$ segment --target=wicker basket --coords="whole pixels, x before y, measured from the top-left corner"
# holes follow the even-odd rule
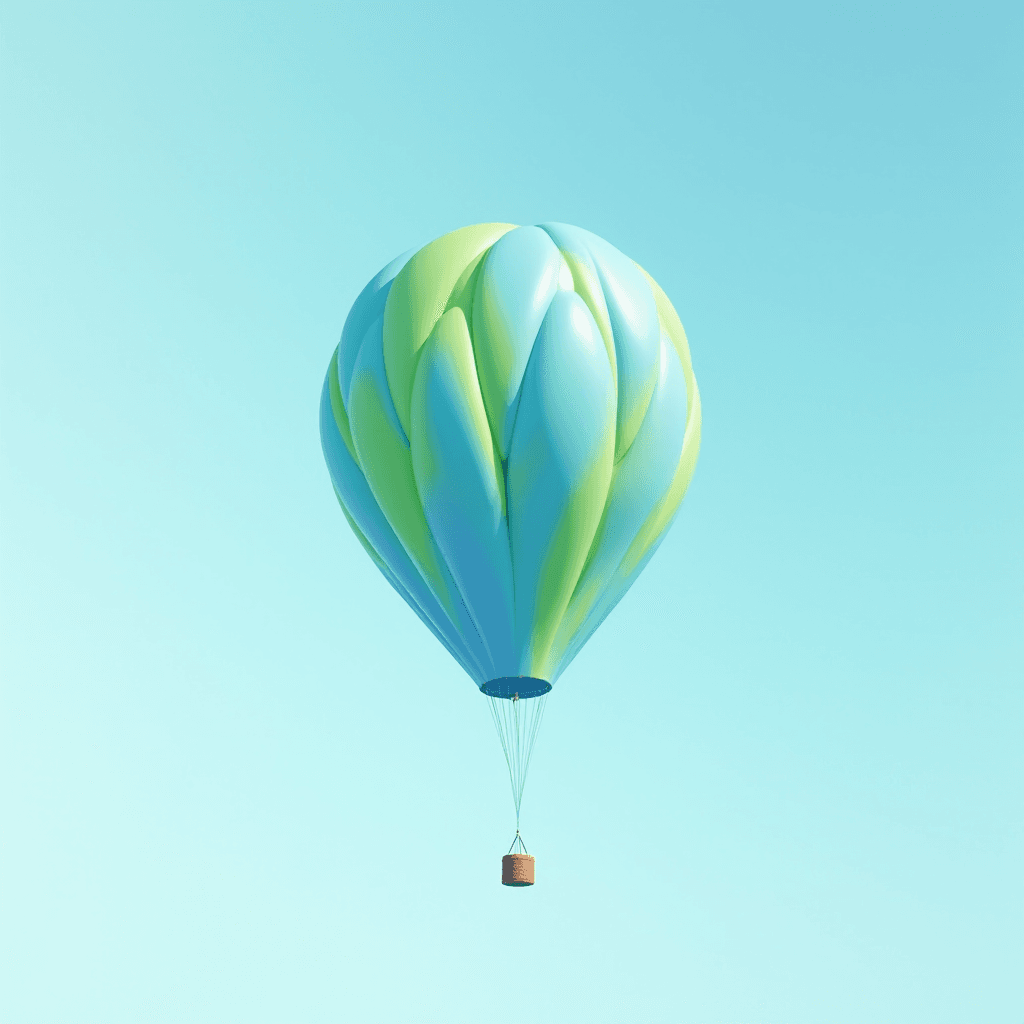
[[[502,885],[513,886],[519,887],[533,885],[535,880],[535,858],[531,855],[523,853],[510,853],[502,857]]]

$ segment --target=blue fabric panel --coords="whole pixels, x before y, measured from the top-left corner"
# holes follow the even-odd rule
[[[352,373],[358,354],[368,330],[375,320],[382,318],[388,294],[394,278],[417,250],[410,250],[389,263],[371,279],[357,298],[344,323],[338,354],[339,384],[344,402],[347,408]]]
[[[454,653],[458,651],[457,658],[478,686],[492,675],[473,655],[463,641],[459,632],[424,581],[381,511],[360,469],[352,459],[337,427],[330,404],[329,385],[325,380],[321,403],[321,436],[322,446],[332,481],[347,511],[401,586],[395,588],[428,624],[436,636]]]
[[[589,253],[598,271],[613,333],[616,355],[618,400],[616,458],[621,458],[634,439],[651,397],[658,370],[661,331],[654,296],[641,270],[627,257],[600,237],[582,229],[562,224],[547,224],[543,227],[558,245],[569,250],[582,248]]]
[[[615,395],[611,367],[597,325],[583,300],[573,292],[560,291],[554,298],[540,330],[525,378],[507,467],[509,515],[516,613],[516,641],[521,654],[520,674],[544,675],[543,664],[535,664],[535,649],[543,657],[580,572],[596,530],[610,478],[614,438]]]
[[[366,335],[355,364],[350,385],[351,431],[360,463],[365,468],[363,475],[378,508],[409,555],[420,582],[433,593],[442,608],[450,611],[449,617],[461,640],[460,646],[487,677],[495,673],[480,632],[463,601],[425,520],[415,485],[410,447],[394,407],[384,362],[382,322],[376,320]],[[437,565],[437,573],[431,573],[425,562],[418,562],[411,535],[395,531],[397,506],[387,504],[386,488],[399,478],[399,472],[407,485],[402,497],[400,511],[408,516],[406,526],[414,515],[426,548],[431,548]],[[381,433],[365,432],[356,408],[355,392],[357,384],[369,386],[393,433],[389,442]],[[403,463],[393,462],[376,473],[370,461],[375,449],[379,453],[385,450],[385,443],[394,445],[403,452]],[[420,595],[400,571],[399,576],[415,596]]]
[[[558,643],[568,648],[576,631],[586,628],[591,611],[607,592],[617,592],[626,581],[618,577],[618,569],[628,549],[655,507],[668,491],[673,481],[681,454],[685,430],[686,386],[683,370],[674,346],[667,337],[662,337],[659,374],[652,400],[632,446],[615,468],[608,499],[587,563],[575,590],[559,632]]]
[[[514,617],[511,562],[504,508],[504,482],[492,441],[476,375],[470,338],[461,309],[448,311],[422,349],[414,386],[412,406],[413,465],[423,510],[432,533],[488,651],[495,675],[512,675],[520,662],[514,647]]]
[[[479,675],[479,671],[467,660],[463,651],[452,646],[408,592],[390,569],[382,562],[377,562],[379,568],[385,578],[416,614],[424,624],[475,683],[479,688],[484,680]]]
[[[678,508],[661,533],[647,550],[634,570],[614,587],[606,591],[595,606],[584,626],[575,637],[561,659],[556,672],[552,677],[553,683],[569,665],[589,639],[603,623],[639,577],[666,537],[678,513]]]
[[[559,285],[559,278],[564,262],[556,246],[544,231],[537,227],[521,227],[508,232],[495,243],[486,256],[477,280],[472,314],[475,351],[484,401],[502,459],[508,454],[523,377],[541,324]]]

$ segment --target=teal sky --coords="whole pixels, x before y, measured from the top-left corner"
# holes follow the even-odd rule
[[[0,1018],[8,1024],[348,1024],[548,1022],[703,1024],[1018,1024],[1022,1016],[1022,570],[1024,566],[1021,7],[1011,4],[472,5],[5,4],[1,18],[0,417],[3,632],[0,659]],[[321,456],[317,420],[320,386],[348,308],[366,281],[391,258],[458,226],[487,220],[576,223],[606,238],[653,273],[686,325],[703,402],[704,442],[695,478],[669,540],[552,693],[523,804],[523,831],[539,862],[533,890],[502,889],[498,864],[515,831],[507,774],[484,699],[380,576],[344,523]]]

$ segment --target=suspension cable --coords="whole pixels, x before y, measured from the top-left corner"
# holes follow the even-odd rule
[[[546,705],[547,694],[531,698],[520,698],[516,693],[511,699],[489,697],[492,718],[501,743],[509,772],[518,831],[522,798],[529,764]]]

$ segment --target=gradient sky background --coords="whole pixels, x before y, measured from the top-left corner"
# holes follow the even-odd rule
[[[681,1022],[685,1024],[1018,1024],[1022,1018],[1022,570],[1024,566],[1021,7],[1017,4],[531,5],[5,4],[2,16],[2,715],[0,719],[0,1018],[7,1024],[295,1024],[327,1022]],[[453,228],[484,220],[571,222],[599,233],[649,269],[674,301],[688,332],[704,406],[704,443],[695,479],[669,540],[552,694],[524,801],[524,834],[539,863],[534,890],[502,889],[498,864],[515,830],[505,767],[483,698],[379,575],[343,522],[320,452],[316,415],[323,375],[351,301],[390,258]]]

